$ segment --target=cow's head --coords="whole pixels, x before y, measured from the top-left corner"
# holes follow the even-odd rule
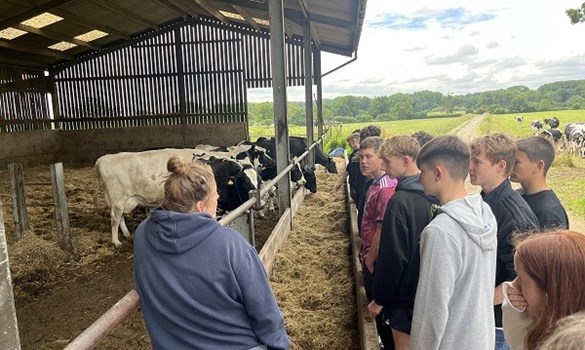
[[[336,165],[333,159],[334,158],[328,157],[326,168],[329,173],[338,173]]]
[[[305,188],[309,190],[312,194],[317,192],[317,186],[316,175],[314,169],[314,168],[307,166],[309,165],[305,165],[302,167],[302,171],[306,182],[305,184]]]

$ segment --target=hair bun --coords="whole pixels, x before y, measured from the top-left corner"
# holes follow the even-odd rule
[[[167,170],[172,173],[179,175],[185,173],[187,169],[181,159],[177,156],[173,156],[168,160],[167,165]]]

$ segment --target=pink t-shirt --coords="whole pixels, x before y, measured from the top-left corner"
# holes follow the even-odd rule
[[[361,241],[360,260],[363,262],[369,252],[370,246],[378,224],[382,223],[388,202],[394,193],[398,181],[385,174],[381,177],[373,181],[366,194],[366,199],[361,225]]]

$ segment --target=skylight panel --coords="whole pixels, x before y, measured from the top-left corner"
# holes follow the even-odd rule
[[[87,42],[90,42],[106,36],[108,35],[108,33],[101,31],[97,30],[93,30],[88,32],[74,37],[75,39]]]
[[[246,21],[245,20],[241,15],[235,13],[224,11],[219,11],[222,15],[228,18],[234,19],[242,21]]]
[[[27,32],[12,27],[8,27],[8,28],[1,30],[0,31],[0,38],[4,39],[11,40],[20,36],[21,36],[28,33]]]
[[[65,51],[72,48],[78,46],[75,44],[64,41],[61,42],[57,43],[48,47],[48,48],[59,51]]]
[[[52,14],[47,12],[44,13],[39,15],[31,18],[20,23],[39,29],[60,21],[64,19],[63,18]]]

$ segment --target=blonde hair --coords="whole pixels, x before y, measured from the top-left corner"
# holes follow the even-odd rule
[[[415,161],[417,155],[420,150],[420,145],[417,140],[410,136],[402,135],[398,135],[385,140],[381,146],[378,152],[380,158],[388,160],[392,156],[409,156]]]
[[[479,155],[483,149],[487,157],[493,165],[503,160],[506,162],[506,175],[510,175],[516,160],[517,152],[517,147],[516,142],[503,133],[494,133],[473,140],[470,144],[471,154],[472,157]]]
[[[190,212],[196,203],[206,199],[212,192],[217,190],[217,188],[212,168],[207,164],[197,160],[185,165],[178,156],[172,156],[167,163],[167,170],[172,173],[168,177],[164,185],[164,199],[161,205],[163,209],[185,213]]]
[[[542,344],[539,348],[539,350],[582,350],[585,343],[585,312],[580,312],[565,317],[558,321],[556,327],[547,339]]]

